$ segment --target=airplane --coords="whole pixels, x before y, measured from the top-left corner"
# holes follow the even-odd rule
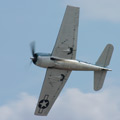
[[[72,71],[94,71],[94,90],[97,91],[101,89],[103,85],[104,81],[107,71],[111,71],[112,70],[107,67],[109,65],[112,54],[114,49],[112,44],[108,44],[103,51],[101,55],[95,64],[91,64],[83,61],[76,60],[77,42],[78,30],[79,18],[79,14],[80,8],[78,7],[71,6],[67,6],[63,19],[57,39],[54,47],[52,53],[36,53],[35,50],[35,44],[33,41],[31,44],[31,48],[32,56],[33,56],[31,59],[34,64],[40,67],[47,68],[45,77],[42,88],[41,93],[39,97],[35,112],[34,114],[36,115],[43,116],[47,116],[49,112],[55,101],[56,100],[70,75]]]

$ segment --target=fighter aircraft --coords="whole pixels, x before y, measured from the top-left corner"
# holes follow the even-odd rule
[[[44,82],[42,88],[40,96],[36,107],[35,114],[35,115],[46,116],[49,112],[54,103],[61,91],[70,75],[73,70],[76,71],[94,71],[94,90],[97,91],[101,89],[103,85],[104,81],[107,71],[111,71],[112,70],[106,67],[110,64],[109,63],[113,52],[113,46],[110,44],[107,45],[99,58],[95,64],[91,64],[86,62],[76,60],[77,42],[78,31],[79,17],[79,9],[81,8],[71,6],[67,6],[63,19],[58,36],[53,50],[51,54],[37,53],[35,51],[35,44],[33,41],[31,44],[31,49],[33,57],[31,58],[34,64],[40,67],[47,68],[47,69]]]

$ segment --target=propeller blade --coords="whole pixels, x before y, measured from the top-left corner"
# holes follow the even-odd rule
[[[30,44],[32,56],[30,59],[31,59],[34,64],[36,64],[38,56],[35,52],[35,41],[31,42]]]
[[[31,52],[34,57],[35,51],[35,41],[33,41],[33,43],[32,41],[30,45],[31,49]]]

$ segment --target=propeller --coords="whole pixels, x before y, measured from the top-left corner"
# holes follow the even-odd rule
[[[34,62],[32,63],[36,64],[38,55],[35,53],[35,41],[33,41],[33,43],[32,41],[30,45],[31,49],[32,57],[30,59]]]

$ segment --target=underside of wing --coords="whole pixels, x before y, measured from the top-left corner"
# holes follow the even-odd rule
[[[35,115],[46,116],[50,110],[56,99],[64,86],[71,72],[72,71],[62,70],[56,69],[52,69],[48,68],[46,74],[42,89],[38,102],[36,107],[35,114]]]
[[[52,56],[54,56],[62,58],[71,59],[75,59],[76,57],[77,41],[78,30],[79,18],[79,8],[77,7],[67,6],[65,14],[62,22],[58,36],[56,42],[55,46],[52,53]]]

